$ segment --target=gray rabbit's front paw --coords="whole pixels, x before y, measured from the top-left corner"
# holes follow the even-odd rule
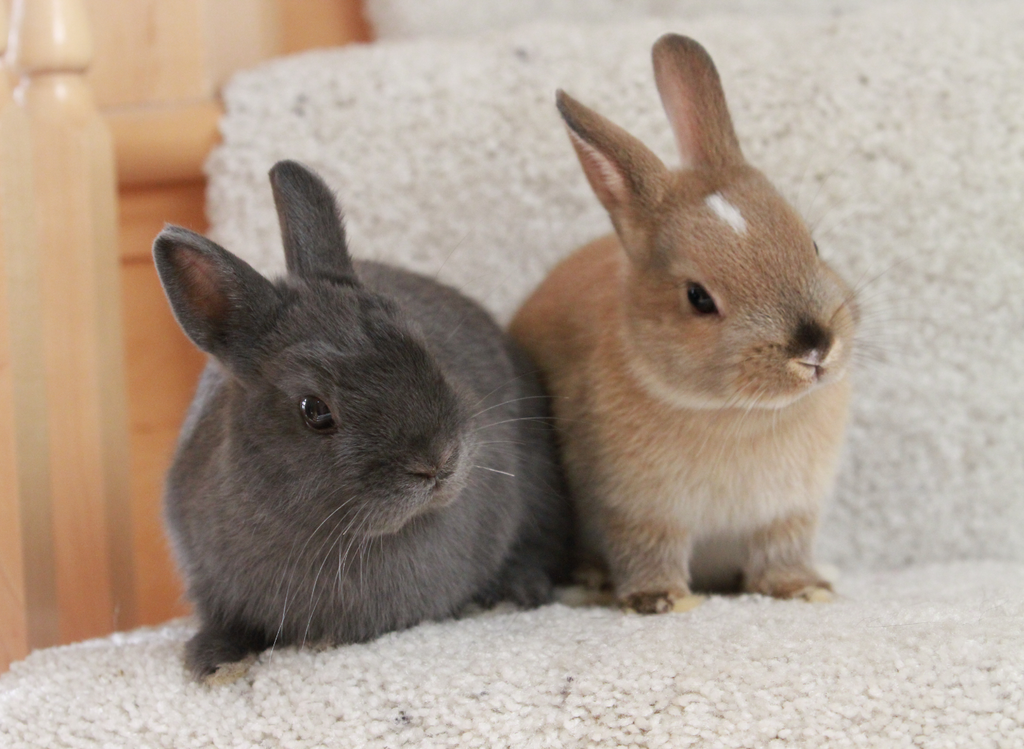
[[[244,675],[251,664],[255,653],[263,649],[266,645],[262,638],[242,630],[218,629],[207,625],[198,631],[186,645],[186,664],[195,679],[211,685],[229,683]]]
[[[551,601],[553,594],[553,587],[550,577],[541,566],[521,560],[512,560],[506,564],[495,584],[483,591],[474,598],[474,602],[485,607],[492,607],[503,601],[509,601],[523,608],[535,608]]]

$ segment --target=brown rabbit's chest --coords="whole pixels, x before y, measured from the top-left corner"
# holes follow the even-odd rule
[[[618,400],[591,403],[602,415],[600,429],[593,430],[583,439],[603,442],[603,461],[578,470],[598,471],[605,476],[598,484],[600,499],[639,521],[677,525],[695,538],[711,534],[751,532],[777,519],[809,511],[816,511],[832,477],[841,442],[834,420],[845,420],[846,395],[822,390],[780,410],[730,411],[677,409],[650,398],[638,408],[634,397],[627,408]],[[846,383],[837,383],[828,387],[847,389]]]

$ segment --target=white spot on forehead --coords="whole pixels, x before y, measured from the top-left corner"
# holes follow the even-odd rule
[[[720,218],[739,234],[745,234],[747,226],[745,220],[737,207],[732,204],[719,193],[716,192],[707,196],[705,200],[706,205]]]

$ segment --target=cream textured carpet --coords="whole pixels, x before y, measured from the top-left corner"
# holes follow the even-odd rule
[[[303,55],[241,75],[226,90],[225,142],[210,163],[210,207],[215,237],[268,273],[283,266],[266,172],[277,158],[300,158],[323,172],[345,204],[354,254],[393,260],[446,280],[482,300],[504,321],[555,260],[609,226],[580,171],[552,104],[558,85],[629,128],[672,162],[671,136],[653,87],[648,48],[665,29],[688,33],[706,44],[720,67],[743,147],[808,217],[824,255],[861,288],[865,317],[853,423],[837,490],[823,528],[819,556],[843,568],[837,603],[817,605],[745,597],[712,599],[693,612],[645,618],[595,608],[496,613],[421,627],[367,644],[318,653],[286,651],[264,656],[240,682],[213,690],[188,682],[180,662],[186,622],[35,654],[0,679],[0,747],[432,747],[1024,747],[1024,211],[1024,3],[953,4],[922,1],[876,4],[840,15],[721,15],[706,10],[694,21],[651,20],[608,27],[537,26],[452,42],[423,40]]]
[[[517,0],[513,3],[506,0],[364,0],[367,15],[377,39],[462,36],[537,21],[570,22],[580,24],[621,23],[644,17],[671,20],[678,18],[693,20],[705,16],[732,13],[750,17],[779,16],[795,18],[813,15],[825,17],[842,15],[885,0]]]
[[[1024,746],[1024,565],[973,563],[849,577],[841,582],[842,599],[832,604],[780,602],[758,597],[711,599],[693,612],[646,618],[603,609],[570,609],[556,604],[533,612],[494,613],[444,624],[428,624],[369,643],[316,653],[291,649],[264,655],[240,682],[212,689],[190,682],[181,664],[181,648],[190,631],[184,623],[36,653],[0,680],[0,747],[28,747],[340,747],[671,747],[882,747],[1005,749]]]

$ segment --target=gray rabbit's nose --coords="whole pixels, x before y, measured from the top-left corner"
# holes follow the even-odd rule
[[[456,448],[448,448],[437,459],[420,461],[409,467],[409,472],[414,476],[430,483],[436,487],[451,477],[455,471],[458,456]]]
[[[431,466],[417,466],[414,468],[410,469],[410,473],[414,476],[430,482],[436,482],[438,479],[438,468]]]
[[[410,474],[417,479],[421,481],[429,491],[435,493],[445,486],[446,480],[451,477],[451,472],[443,472],[434,467],[420,467],[416,470],[411,470]]]

